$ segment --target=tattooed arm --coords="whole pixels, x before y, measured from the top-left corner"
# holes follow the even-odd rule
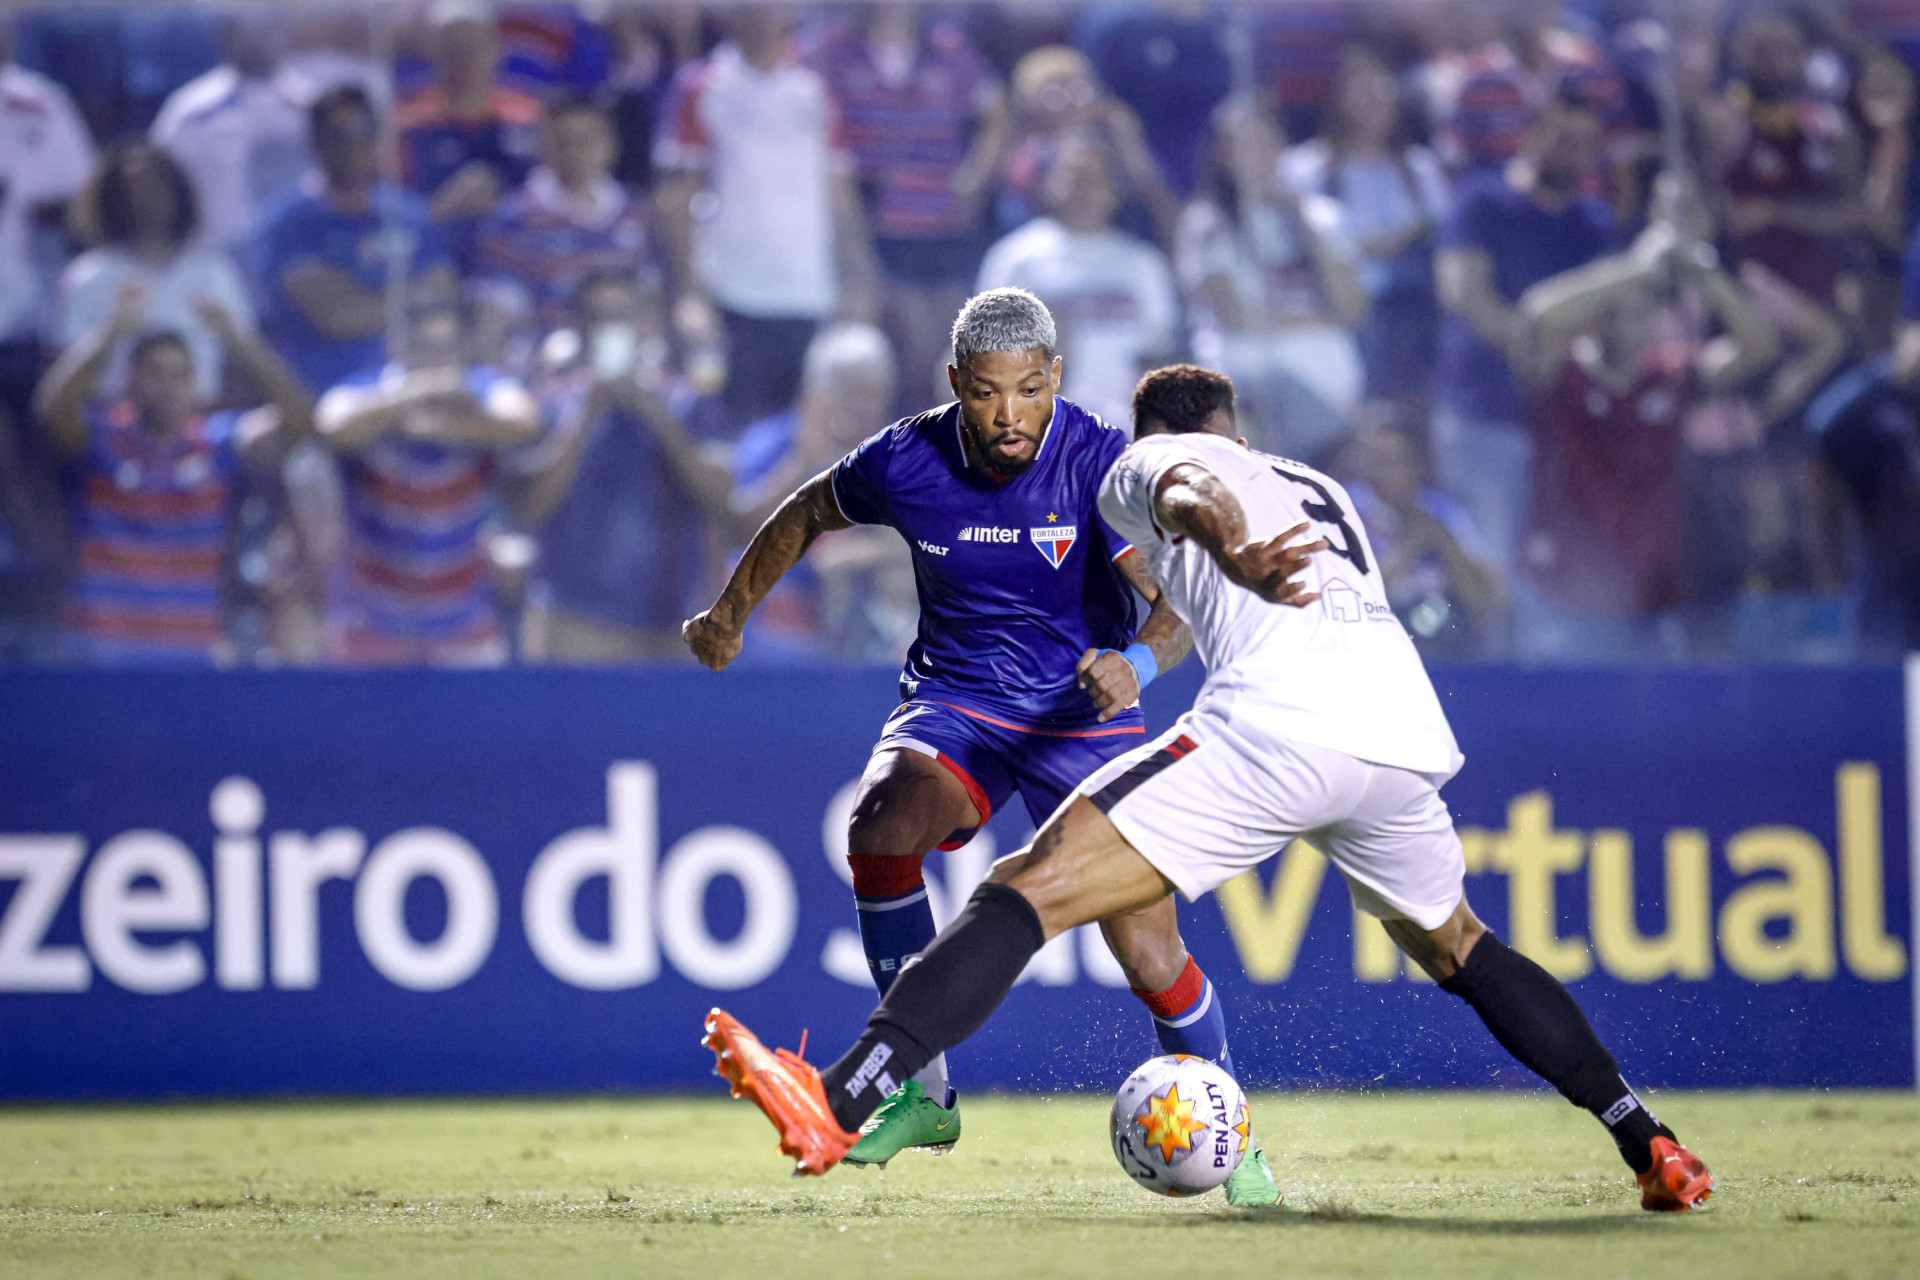
[[[752,611],[785,574],[793,568],[820,534],[851,527],[852,523],[841,512],[832,490],[831,469],[813,478],[781,503],[756,533],[714,605],[683,625],[683,636],[697,659],[711,670],[721,671],[741,652],[743,628]]]
[[[1304,522],[1266,540],[1248,541],[1244,512],[1235,496],[1212,473],[1193,463],[1182,463],[1171,468],[1158,483],[1153,505],[1155,522],[1169,537],[1190,537],[1206,550],[1228,579],[1273,604],[1304,606],[1320,597],[1292,579],[1313,555],[1331,546],[1325,538],[1294,546],[1286,545],[1310,529]]]

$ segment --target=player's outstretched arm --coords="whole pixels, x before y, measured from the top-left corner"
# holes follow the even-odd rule
[[[1194,463],[1180,463],[1169,470],[1159,481],[1153,502],[1155,523],[1169,535],[1189,537],[1206,549],[1228,579],[1273,604],[1304,606],[1320,597],[1293,579],[1315,554],[1331,546],[1325,538],[1295,545],[1287,545],[1311,527],[1304,522],[1266,540],[1248,541],[1245,513],[1232,493],[1217,477]]]
[[[683,625],[683,636],[697,659],[713,671],[723,670],[741,652],[743,628],[752,611],[780,579],[796,565],[816,538],[826,532],[848,528],[853,524],[842,514],[832,491],[831,469],[813,478],[782,502],[756,533],[714,605]]]
[[[1142,555],[1130,550],[1116,564],[1150,606],[1150,614],[1134,636],[1133,646],[1145,646],[1152,658],[1151,671],[1138,670],[1127,655],[1113,650],[1087,650],[1077,664],[1078,685],[1089,694],[1099,711],[1098,720],[1104,722],[1139,700],[1144,680],[1175,667],[1192,649],[1192,635],[1164,597]]]

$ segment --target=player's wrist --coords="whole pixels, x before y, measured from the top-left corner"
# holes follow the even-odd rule
[[[1142,692],[1159,674],[1158,661],[1149,645],[1142,642],[1135,642],[1125,650],[1120,652],[1120,656],[1131,665],[1137,675],[1138,687]]]

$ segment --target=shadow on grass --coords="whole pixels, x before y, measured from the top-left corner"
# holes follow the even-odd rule
[[[1360,1210],[1338,1204],[1321,1204],[1305,1210],[1289,1208],[1227,1210],[1200,1216],[1170,1217],[1157,1220],[1153,1225],[1186,1228],[1232,1225],[1304,1229],[1337,1225],[1353,1225],[1447,1236],[1585,1237],[1645,1230],[1655,1221],[1647,1214],[1609,1212],[1592,1216],[1541,1220],[1406,1216]],[[1147,1224],[1142,1219],[1127,1219],[1123,1225],[1137,1227]],[[1120,1226],[1123,1220],[1101,1220]]]

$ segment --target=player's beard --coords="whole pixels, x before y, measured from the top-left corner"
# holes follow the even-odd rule
[[[982,432],[962,416],[962,428],[975,463],[984,471],[1002,480],[1010,480],[1023,474],[1034,465],[1039,455],[1038,449],[1029,457],[1014,462],[996,457],[989,447]]]

